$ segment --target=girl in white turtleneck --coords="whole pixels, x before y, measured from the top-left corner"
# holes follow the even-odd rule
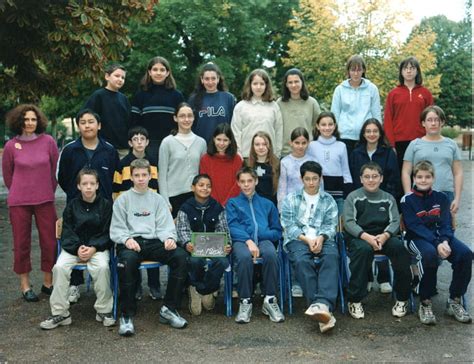
[[[339,138],[335,116],[332,112],[322,112],[318,117],[313,133],[314,139],[309,146],[307,152],[311,159],[316,161],[322,166],[325,191],[332,195],[338,205],[339,217],[342,213],[343,209],[344,198],[347,192],[351,190],[352,178],[350,172],[348,161],[346,145],[342,142],[338,140]]]

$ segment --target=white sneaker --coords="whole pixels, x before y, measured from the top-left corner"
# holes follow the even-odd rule
[[[356,319],[363,319],[365,316],[364,310],[362,305],[359,301],[358,303],[349,302],[348,305],[348,309],[351,316]]]
[[[102,322],[103,326],[108,327],[115,325],[116,321],[114,318],[112,313],[98,313],[97,311],[96,316],[96,321],[101,322]]]
[[[392,309],[392,315],[395,317],[402,317],[406,315],[407,313],[408,306],[408,302],[406,301],[396,301],[396,302]]]
[[[380,284],[380,292],[386,294],[391,293],[392,291],[392,287],[390,283],[389,282],[385,282]]]
[[[77,303],[80,297],[80,293],[79,286],[71,285],[70,287],[69,285],[68,300],[71,303]]]
[[[335,317],[331,314],[330,320],[326,323],[319,322],[319,326],[321,333],[324,333],[330,330],[335,327],[336,321]]]
[[[253,306],[250,300],[244,299],[240,301],[239,310],[235,320],[238,323],[249,323],[252,314],[252,310]]]
[[[282,322],[286,319],[285,318],[280,309],[277,303],[277,301],[276,297],[273,297],[269,299],[265,298],[264,301],[262,308],[262,312],[269,317],[272,322],[278,322],[276,323]]]
[[[321,323],[326,324],[331,320],[331,316],[332,316],[327,305],[322,303],[312,303],[305,312],[305,314],[309,316],[313,319]]]
[[[292,297],[298,298],[299,297],[303,297],[303,291],[300,285],[296,284],[295,283],[292,287]]]

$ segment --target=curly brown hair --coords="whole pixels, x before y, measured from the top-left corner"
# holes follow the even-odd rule
[[[36,135],[45,132],[48,122],[47,118],[44,114],[36,105],[30,104],[21,104],[16,107],[8,112],[6,116],[6,122],[11,132],[17,135],[21,135],[23,131],[24,125],[24,118],[27,111],[32,111],[36,114],[37,120],[37,126],[35,131]]]

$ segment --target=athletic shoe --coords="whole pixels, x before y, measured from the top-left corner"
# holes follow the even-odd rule
[[[327,305],[323,303],[312,303],[305,312],[305,314],[309,316],[313,319],[319,322],[324,324],[328,323],[331,319],[332,316]]]
[[[291,294],[292,292],[292,297],[298,298],[299,297],[303,297],[303,291],[300,285],[294,284],[292,287]]]
[[[251,318],[253,305],[249,299],[244,299],[240,301],[239,310],[235,320],[238,323],[249,323]]]
[[[150,287],[149,290],[150,290],[149,295],[152,300],[161,300],[162,298],[161,292],[160,289],[157,289],[153,287]]]
[[[426,304],[420,303],[418,312],[419,318],[421,322],[422,323],[426,325],[432,325],[436,324],[436,318],[432,310],[432,303],[430,302]]]
[[[462,323],[469,323],[473,320],[469,314],[464,308],[460,302],[460,299],[459,301],[455,299],[455,300],[448,299],[447,304],[446,310],[446,314],[453,317],[458,321]]]
[[[385,282],[380,284],[380,292],[386,294],[391,293],[392,291],[392,287],[390,283],[389,282]]]
[[[194,286],[189,286],[188,288],[189,302],[189,309],[191,314],[196,316],[201,314],[202,310],[202,302],[201,295],[199,294]]]
[[[286,319],[285,318],[280,309],[277,303],[277,301],[276,297],[274,297],[267,299],[266,297],[264,300],[262,308],[262,312],[269,317],[272,322],[278,322],[276,323],[282,322]]]
[[[39,300],[39,299],[35,292],[31,289],[28,290],[22,293],[22,297],[23,297],[25,301],[30,302],[38,302]]]
[[[114,318],[112,313],[101,313],[97,312],[96,315],[96,321],[104,323],[103,324],[103,326],[108,327],[115,325],[116,320]]]
[[[69,286],[68,297],[68,301],[71,303],[77,303],[80,297],[80,293],[79,286],[74,285],[70,285],[72,286]]]
[[[319,326],[321,333],[324,333],[330,330],[335,327],[336,321],[335,317],[331,314],[330,315],[330,320],[326,323],[319,322]]]
[[[348,302],[348,309],[351,316],[356,319],[363,319],[365,316],[364,310],[362,305],[359,301],[358,303]]]
[[[214,293],[210,293],[212,294],[203,295],[201,296],[201,300],[203,308],[209,311],[213,310],[215,306],[215,297]]]
[[[49,317],[44,321],[40,323],[40,325],[41,329],[48,330],[53,329],[59,326],[71,325],[72,321],[72,320],[70,315],[67,316],[55,315]]]
[[[131,336],[135,334],[134,324],[133,323],[133,319],[130,317],[121,316],[119,320],[119,324],[120,324],[118,333],[122,336]]]
[[[164,324],[168,324],[172,327],[181,329],[186,327],[188,323],[187,322],[184,318],[182,318],[176,310],[172,310],[167,307],[168,306],[163,305],[160,311],[160,316],[159,321]]]
[[[398,301],[398,299],[392,309],[392,315],[395,317],[400,317],[398,318],[405,316],[407,313],[408,306],[408,302],[406,301]]]
[[[53,290],[53,286],[52,285],[49,287],[44,286],[46,285],[42,285],[41,290],[41,292],[49,296],[51,295]]]

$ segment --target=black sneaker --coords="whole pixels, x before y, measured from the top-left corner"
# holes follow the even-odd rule
[[[55,315],[47,318],[47,319],[40,323],[41,330],[42,329],[47,330],[53,329],[59,326],[71,325],[72,321],[71,316],[69,315],[67,316]]]
[[[42,284],[41,291],[41,292],[45,294],[50,296],[51,295],[53,290],[53,286],[47,287],[43,285]]]

